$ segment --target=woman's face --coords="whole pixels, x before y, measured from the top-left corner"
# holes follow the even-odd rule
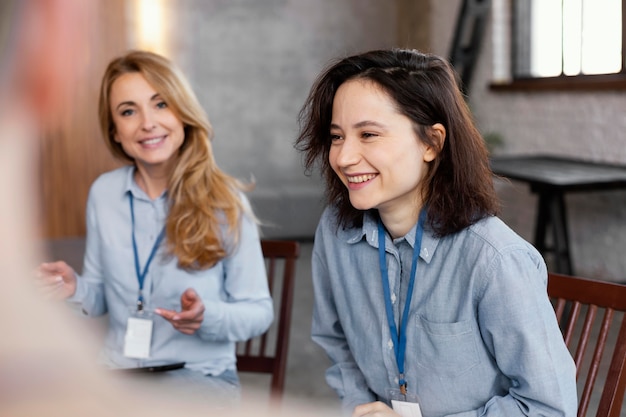
[[[114,138],[116,142],[120,143],[127,155],[134,159],[139,167],[152,170],[157,169],[169,169],[173,164],[179,149],[184,141],[184,129],[182,121],[178,118],[159,94],[147,81],[141,73],[125,73],[113,82],[110,92],[110,109],[115,127]]]
[[[332,168],[347,188],[351,204],[357,209],[364,210],[375,208],[379,210],[384,223],[393,216],[405,216],[416,217],[422,204],[419,189],[426,170],[426,162],[432,161],[436,155],[435,151],[421,142],[414,130],[411,120],[397,111],[395,101],[375,83],[367,80],[355,79],[343,83],[338,89],[334,98],[330,131],[332,142],[329,154],[329,161]]]

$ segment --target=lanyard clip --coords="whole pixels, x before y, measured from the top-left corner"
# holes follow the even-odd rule
[[[137,311],[139,312],[143,312],[144,307],[143,298],[141,291],[140,290],[137,302]]]
[[[404,378],[404,374],[400,374],[399,379],[399,387],[401,394],[406,396],[407,392],[407,384]]]

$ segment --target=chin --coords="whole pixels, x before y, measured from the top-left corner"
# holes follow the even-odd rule
[[[355,201],[351,199],[350,200],[351,205],[355,208],[355,209],[365,211],[370,209],[375,208],[375,206],[371,204],[367,204],[366,202],[359,201]]]

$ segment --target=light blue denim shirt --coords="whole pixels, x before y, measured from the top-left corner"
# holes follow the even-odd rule
[[[409,393],[417,395],[424,417],[447,416],[576,416],[577,402],[574,362],[565,345],[546,291],[547,273],[544,261],[538,252],[496,217],[488,217],[458,233],[438,239],[427,226],[424,232],[406,335],[405,377]],[[389,403],[389,389],[398,389],[398,371],[385,310],[378,256],[377,219],[369,213],[365,214],[363,228],[337,230],[332,209],[326,209],[316,231],[312,262],[315,297],[312,337],[327,353],[332,363],[326,374],[328,384],[338,393],[348,414],[358,404],[379,400]],[[404,297],[399,295],[402,277],[407,277],[415,238],[415,227],[404,237],[393,242],[386,236],[386,258],[396,326]]]
[[[109,313],[109,325],[103,352],[103,361],[111,367],[127,367],[146,366],[185,361],[186,367],[216,376],[227,370],[235,370],[235,342],[247,339],[266,331],[273,318],[273,307],[269,292],[257,226],[249,216],[243,214],[240,224],[240,240],[235,252],[209,269],[191,272],[180,269],[175,258],[164,256],[165,240],[161,245],[149,268],[145,281],[143,295],[149,310],[158,307],[180,311],[180,298],[185,289],[192,288],[198,293],[206,308],[201,328],[193,335],[186,335],[174,329],[169,322],[155,314],[150,359],[129,359],[122,354],[128,316],[137,304],[139,283],[135,272],[129,193],[134,195],[135,229],[140,268],[143,269],[153,245],[164,225],[168,208],[165,194],[152,201],[137,185],[133,179],[134,166],[127,166],[101,175],[91,187],[87,205],[87,228],[86,249],[82,276],[78,277],[77,290],[69,302],[78,303],[84,312],[91,317]]]

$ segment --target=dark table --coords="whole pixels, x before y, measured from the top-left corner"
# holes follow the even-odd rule
[[[543,254],[554,253],[556,272],[568,274],[573,274],[567,225],[567,218],[564,194],[568,192],[585,192],[605,190],[626,189],[626,166],[603,164],[552,156],[517,156],[515,157],[494,157],[491,161],[491,168],[496,175],[528,183],[532,192],[538,195],[538,203],[535,226],[534,245]],[[548,245],[548,226],[552,232],[552,245]]]

